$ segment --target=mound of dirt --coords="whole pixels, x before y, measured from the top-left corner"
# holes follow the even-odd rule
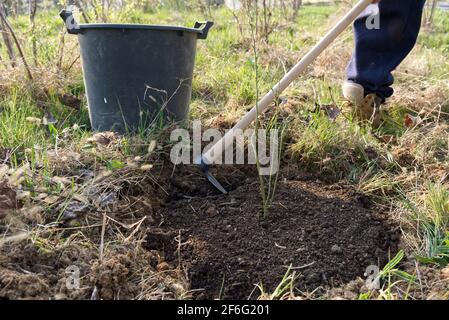
[[[266,292],[272,292],[280,282],[290,266],[297,276],[295,286],[301,290],[313,290],[321,286],[333,286],[346,283],[362,275],[369,265],[382,265],[387,261],[388,253],[397,251],[398,231],[379,214],[368,208],[364,199],[351,190],[335,185],[325,185],[319,182],[293,181],[279,182],[274,202],[267,219],[260,219],[261,203],[257,178],[248,178],[245,182],[227,195],[195,197],[185,196],[169,203],[157,213],[156,222],[146,240],[148,249],[161,251],[166,261],[173,265],[180,264],[186,271],[197,299],[213,298],[234,299],[256,298],[259,294],[254,285],[261,284]]]
[[[135,243],[124,246],[116,245],[106,249],[103,259],[99,259],[97,247],[85,246],[80,243],[73,243],[62,248],[57,248],[53,251],[42,251],[33,244],[23,241],[19,243],[8,244],[0,248],[0,300],[32,299],[47,300],[52,299],[73,300],[100,299],[104,300],[121,299],[171,299],[179,297],[186,291],[183,284],[170,271],[166,271],[162,276],[151,267],[155,258],[152,254]],[[69,287],[66,283],[73,283],[68,278],[71,274],[68,267],[75,267],[79,268],[80,288]]]
[[[45,278],[41,276],[34,274],[22,274],[16,271],[9,270],[0,268],[0,298],[8,297],[8,299],[16,300],[19,299],[42,299],[41,294],[45,292],[49,291],[49,285]]]

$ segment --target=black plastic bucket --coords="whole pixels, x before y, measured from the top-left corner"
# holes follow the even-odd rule
[[[196,50],[196,39],[206,39],[212,22],[196,23],[193,28],[166,26],[122,24],[77,24],[69,7],[60,14],[64,20],[69,33],[78,35],[90,118],[92,128],[97,131],[113,131],[121,133],[134,132],[140,128],[145,128],[159,120],[179,121],[185,119],[188,113],[191,96],[191,88]]]

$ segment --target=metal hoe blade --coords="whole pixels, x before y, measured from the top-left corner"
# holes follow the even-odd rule
[[[205,175],[209,182],[217,189],[224,194],[227,194],[227,191],[225,189],[217,179],[211,174],[209,170],[209,166],[207,165],[201,160],[201,164],[199,164],[199,166],[201,170]]]
[[[217,179],[208,171],[205,171],[204,173],[211,184],[213,184],[215,188],[216,188],[224,194],[227,194],[227,192]]]

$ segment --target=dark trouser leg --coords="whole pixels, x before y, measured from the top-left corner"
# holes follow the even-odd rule
[[[393,93],[391,86],[394,81],[391,72],[401,63],[414,47],[420,29],[423,10],[425,0],[383,0],[379,3],[380,13],[380,29],[368,29],[366,25],[366,17],[356,20],[354,24],[355,40],[355,49],[352,57],[347,69],[347,79],[360,84],[365,88],[365,94],[376,93],[383,98],[389,98]]]

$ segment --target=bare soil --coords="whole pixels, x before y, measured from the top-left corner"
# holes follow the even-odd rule
[[[219,172],[219,177],[232,190],[226,195],[217,195],[204,181],[186,179],[176,183],[175,194],[155,215],[154,224],[150,229],[146,241],[146,249],[159,251],[166,262],[184,269],[196,299],[239,299],[256,298],[260,293],[255,286],[261,283],[265,291],[273,292],[290,266],[297,276],[295,286],[302,291],[311,291],[319,287],[331,287],[340,285],[362,276],[367,266],[374,264],[382,266],[388,259],[388,255],[396,252],[400,233],[382,214],[370,206],[370,202],[350,188],[336,184],[327,184],[292,170],[284,170],[277,188],[275,199],[267,217],[260,217],[262,209],[258,180],[255,175],[234,168],[234,172]],[[198,193],[201,188],[204,192],[199,196],[192,196],[192,188]]]
[[[215,167],[214,173],[230,192],[226,195],[219,194],[196,168],[179,165],[176,169],[164,167],[156,169],[157,174],[142,182],[130,184],[120,189],[128,195],[123,200],[119,194],[117,206],[107,214],[111,219],[105,230],[106,244],[102,258],[99,254],[102,214],[93,210],[77,218],[78,223],[83,226],[83,234],[76,229],[68,229],[62,233],[41,233],[39,238],[7,243],[0,247],[0,299],[165,299],[182,298],[209,299],[213,298],[232,299],[257,298],[260,293],[256,286],[261,284],[266,292],[272,292],[290,267],[296,276],[295,287],[303,291],[312,291],[319,287],[326,289],[347,283],[363,275],[367,266],[373,264],[382,266],[388,260],[388,255],[396,253],[400,235],[394,225],[364,197],[350,187],[320,180],[293,167],[286,166],[281,172],[274,201],[267,217],[259,216],[262,210],[259,189],[258,177],[253,167]],[[72,265],[79,266],[82,285],[79,290],[68,290],[66,284],[68,275],[66,268]],[[134,236],[139,242],[116,242],[117,235],[132,236],[134,229],[139,231]],[[145,217],[141,226],[128,229],[121,224],[131,225]],[[0,234],[8,235],[4,218],[0,223]],[[8,219],[16,218],[17,213],[11,213]],[[49,214],[48,221],[55,220]]]

